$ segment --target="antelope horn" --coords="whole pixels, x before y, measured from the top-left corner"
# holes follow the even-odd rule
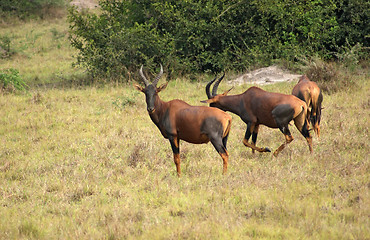
[[[145,85],[146,86],[148,86],[150,84],[146,77],[145,76],[143,72],[143,65],[142,65],[139,72],[142,78]]]
[[[213,97],[210,92],[210,88],[213,83],[217,78],[217,75],[214,79],[209,82],[206,86],[206,92],[208,99],[211,99]]]
[[[152,84],[155,86],[156,86],[159,80],[163,74],[163,67],[161,63],[160,66],[161,68],[159,74],[157,76],[154,80]]]
[[[216,81],[213,88],[212,93],[212,97],[213,97],[217,94],[217,90],[220,83],[224,77],[225,75],[225,71],[221,78]]]

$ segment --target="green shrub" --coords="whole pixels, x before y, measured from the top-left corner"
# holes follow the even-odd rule
[[[139,1],[129,0],[125,1],[99,0],[100,11],[96,12],[79,11],[75,6],[69,10],[70,36],[72,46],[79,50],[77,64],[84,66],[95,76],[114,78],[124,77],[130,79],[132,72],[136,74],[139,66],[144,63],[149,69],[161,63],[167,68],[170,75],[174,73],[217,72],[230,69],[243,70],[252,66],[263,66],[271,64],[276,60],[296,61],[301,57],[317,55],[324,60],[334,60],[347,41],[352,47],[358,43],[368,47],[368,35],[369,4],[363,0],[351,1],[335,0],[302,1],[298,4],[290,1],[257,0],[251,1],[238,0],[228,1],[183,0],[179,1],[149,0]],[[363,28],[357,27],[350,28],[354,24],[359,24]],[[349,14],[348,18],[343,13]]]
[[[11,68],[0,71],[0,89],[4,92],[13,92],[17,90],[20,91],[26,91],[27,87],[28,87],[26,83],[24,81],[19,75],[19,71],[16,69]]]

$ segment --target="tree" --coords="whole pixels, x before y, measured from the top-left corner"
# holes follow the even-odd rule
[[[241,70],[250,66],[271,64],[276,59],[294,61],[303,56],[318,55],[325,59],[335,58],[335,52],[339,51],[347,44],[361,44],[368,47],[368,4],[363,0],[322,0],[308,1],[286,0],[233,0],[229,1],[223,0],[169,0],[128,0],[124,1],[112,0],[101,0],[99,14],[86,12],[71,8],[69,16],[72,45],[80,51],[76,62],[86,67],[96,76],[118,77],[129,74],[144,63],[150,67],[162,63],[171,71],[183,73],[212,71],[217,72],[227,69]],[[352,27],[355,23],[360,27]]]

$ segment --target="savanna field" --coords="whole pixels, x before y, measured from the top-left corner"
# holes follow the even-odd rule
[[[222,160],[211,144],[195,145],[180,141],[182,177],[178,179],[169,141],[164,138],[148,116],[144,95],[135,90],[131,82],[123,84],[101,83],[75,84],[85,74],[83,70],[73,68],[75,50],[70,47],[67,38],[68,27],[65,19],[30,22],[19,24],[2,24],[0,31],[12,39],[12,47],[16,53],[10,58],[0,60],[0,69],[16,68],[29,86],[27,92],[0,92],[0,239],[300,239],[370,239],[370,205],[369,142],[370,88],[368,67],[351,76],[351,86],[331,94],[324,92],[320,139],[313,135],[314,154],[310,154],[305,139],[292,124],[290,129],[295,139],[275,158],[269,153],[253,153],[241,143],[247,126],[234,114],[228,145],[230,155],[228,173],[222,176]],[[206,99],[204,88],[211,76],[200,76],[198,81],[182,77],[173,78],[160,94],[162,100],[182,99],[193,105],[206,105],[199,102]],[[277,149],[284,141],[284,137],[279,130],[261,126],[256,146]],[[296,82],[261,86],[265,90],[289,94]],[[230,94],[240,94],[252,85],[235,86]],[[222,82],[219,92],[227,90],[232,86]],[[159,84],[166,80],[163,76]]]

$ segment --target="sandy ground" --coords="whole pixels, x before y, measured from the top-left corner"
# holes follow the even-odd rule
[[[269,67],[261,68],[244,74],[232,80],[229,80],[228,83],[232,85],[239,85],[245,83],[247,83],[261,85],[271,84],[279,82],[295,81],[299,79],[302,75],[292,74],[283,70],[280,68],[276,66],[271,66]]]
[[[80,8],[94,8],[98,6],[97,0],[72,0],[71,3],[71,5],[74,5]]]

